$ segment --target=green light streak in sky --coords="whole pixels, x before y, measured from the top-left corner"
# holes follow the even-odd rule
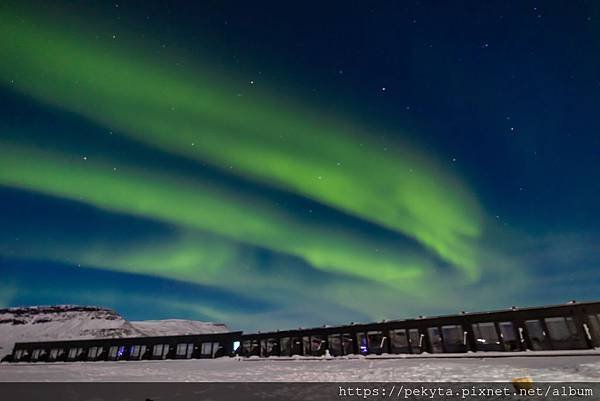
[[[399,288],[371,280],[356,279],[351,276],[328,277],[318,273],[306,277],[306,270],[300,269],[288,257],[277,255],[269,257],[268,268],[254,249],[204,233],[184,230],[169,238],[160,236],[155,239],[116,242],[92,236],[78,242],[66,237],[58,226],[53,232],[41,234],[34,232],[27,234],[27,241],[20,241],[15,244],[0,244],[0,255],[30,260],[55,261],[63,263],[180,280],[185,282],[198,283],[228,290],[273,305],[263,313],[275,315],[282,314],[282,321],[278,328],[287,327],[306,319],[306,310],[311,309],[310,317],[320,324],[324,322],[334,323],[344,319],[356,321],[362,315],[371,320],[405,316],[409,313],[424,313],[430,308],[439,310],[440,305],[477,305],[497,302],[496,285],[481,290],[484,296],[468,286],[458,275],[438,273],[411,278],[409,287]],[[219,321],[232,322],[240,327],[253,327],[252,319],[265,318],[259,314],[216,311],[210,314],[208,310],[200,314]],[[507,287],[516,292],[520,284],[529,283],[522,275],[500,285],[505,300]],[[512,276],[497,270],[498,283]],[[274,319],[264,319],[273,325]]]
[[[515,263],[503,266],[506,261],[494,259],[495,268],[488,271],[488,276],[494,275],[493,285],[471,286],[458,276],[439,273],[410,279],[411,285],[401,289],[371,280],[355,280],[351,276],[323,277],[320,273],[306,278],[306,271],[297,270],[287,257],[275,256],[270,258],[269,267],[265,269],[264,261],[252,249],[204,233],[183,231],[171,238],[162,237],[134,242],[108,242],[104,239],[92,237],[78,243],[65,238],[60,227],[50,234],[30,233],[27,241],[19,241],[17,247],[0,243],[0,255],[40,261],[57,261],[62,263],[177,279],[186,282],[199,283],[229,290],[239,294],[264,301],[273,306],[260,313],[250,312],[205,310],[206,305],[197,305],[202,310],[199,316],[208,316],[217,321],[233,322],[237,327],[254,327],[257,319],[273,324],[273,328],[293,327],[299,321],[306,321],[307,317],[320,324],[355,320],[361,316],[373,320],[427,313],[430,308],[439,313],[441,304],[463,309],[478,309],[481,304],[495,305],[499,302],[511,302],[511,295],[519,293],[532,282],[521,265],[517,270],[522,273],[515,277]]]
[[[0,141],[0,184],[30,190],[90,204],[103,209],[166,222],[182,227],[202,230],[237,241],[300,257],[316,268],[364,278],[388,284],[397,288],[410,288],[414,283],[412,279],[419,278],[434,267],[429,259],[408,249],[384,248],[381,243],[364,236],[332,230],[327,227],[308,223],[260,199],[241,195],[228,189],[147,169],[123,166],[115,173],[111,165],[64,154],[46,152]],[[186,255],[181,254],[170,269],[170,277],[180,278],[178,267],[189,268],[185,262]],[[197,265],[200,274],[202,267]]]
[[[313,274],[307,279],[305,270],[298,271],[288,257],[272,256],[267,270],[257,253],[237,244],[202,233],[186,232],[176,239],[140,242],[133,246],[129,243],[109,244],[102,240],[84,244],[75,244],[62,240],[59,229],[51,238],[40,238],[35,234],[30,234],[28,243],[38,243],[33,250],[30,245],[11,246],[10,254],[0,247],[0,255],[29,260],[52,261],[68,264],[173,279],[221,288],[275,305],[274,309],[291,311],[298,308],[298,300],[302,300],[302,309],[311,306],[322,315],[321,322],[330,321],[338,312],[355,319],[358,312],[374,319],[388,316],[398,308],[397,301],[400,295],[416,300],[422,304],[433,302],[436,296],[443,293],[433,286],[424,286],[429,280],[424,276],[407,279],[412,285],[401,288],[372,280],[356,279],[349,275],[339,275],[332,281],[330,277],[324,279],[321,273]],[[241,323],[229,315],[226,320]]]
[[[412,148],[394,146],[388,151],[369,134],[346,119],[320,115],[306,106],[282,100],[280,96],[245,87],[240,97],[231,77],[219,77],[206,67],[186,68],[170,66],[156,56],[135,54],[144,44],[122,47],[114,41],[98,41],[84,30],[71,31],[12,13],[5,7],[0,13],[0,75],[4,84],[33,97],[81,115],[139,141],[188,158],[209,163],[222,169],[292,191],[414,238],[462,270],[473,280],[479,275],[476,242],[482,231],[478,203],[460,181]],[[374,261],[357,250],[365,245],[337,240],[341,233],[326,233],[336,245],[330,249],[317,244],[325,237],[320,234],[317,240],[304,239],[295,244],[301,236],[288,237],[291,230],[308,234],[308,227],[275,228],[265,222],[272,218],[264,209],[251,216],[245,204],[227,208],[216,198],[202,197],[180,183],[136,173],[127,181],[131,188],[102,174],[59,171],[68,168],[54,162],[11,179],[14,185],[75,199],[81,195],[64,183],[48,183],[65,172],[70,185],[87,188],[82,195],[87,201],[100,207],[192,225],[242,241],[263,245],[268,243],[273,249],[301,256],[317,267],[327,266],[357,272]],[[411,267],[399,271],[396,263],[377,261],[382,277],[395,279],[419,268]],[[82,181],[92,179],[100,188],[113,187],[115,199],[110,202]],[[134,195],[139,190],[139,204],[127,207],[127,200],[118,194]],[[209,203],[211,213],[203,213],[192,207],[193,202]],[[222,220],[242,223],[233,230],[219,227]],[[175,200],[169,196],[171,190],[178,194]],[[43,167],[55,172],[44,174]],[[164,207],[171,202],[178,202],[171,207]]]

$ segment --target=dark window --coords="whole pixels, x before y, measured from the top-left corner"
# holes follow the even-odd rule
[[[525,323],[532,349],[535,350],[541,350],[548,349],[546,338],[546,334],[543,329],[541,321],[537,320],[526,320]]]
[[[600,347],[600,314],[592,314],[588,315],[588,320],[590,325],[589,327],[590,333],[594,341],[595,346]]]
[[[554,341],[564,341],[569,339],[570,335],[569,329],[567,325],[566,321],[564,317],[556,317],[552,318],[546,318],[545,321],[550,337]]]
[[[329,351],[332,356],[341,356],[342,354],[342,346],[341,335],[339,334],[328,335],[328,347]]]
[[[410,329],[409,332],[409,338],[411,346],[412,353],[421,353],[422,351],[422,341],[423,337],[420,333],[418,329]]]
[[[554,349],[586,348],[585,340],[579,332],[575,322],[572,317],[555,317],[551,318],[546,318],[545,321],[549,334]]]
[[[324,355],[326,348],[326,341],[325,336],[311,336],[311,355],[316,356],[320,356]]]
[[[477,351],[499,351],[503,350],[500,340],[497,333],[495,323],[491,322],[485,322],[481,323],[473,324],[472,327],[474,337]]]
[[[266,356],[278,356],[280,353],[279,341],[275,338],[269,338],[268,340],[267,338],[266,349]]]
[[[380,354],[385,352],[385,348],[387,339],[381,331],[369,331],[367,334],[368,352],[374,354]]]
[[[294,355],[302,355],[303,353],[303,339],[300,337],[293,337],[291,343],[291,354]]]
[[[260,355],[261,357],[265,357],[268,356],[267,353],[267,340],[265,339],[261,339],[260,342]]]
[[[260,345],[258,340],[246,340],[243,342],[242,349],[242,354],[245,356],[259,356],[260,354]]]
[[[448,325],[446,326],[442,326],[442,335],[444,342],[446,352],[466,352],[465,337],[465,333],[461,325]]]
[[[391,353],[399,354],[406,353],[410,353],[409,342],[408,337],[405,329],[399,329],[395,330],[390,330],[390,348]]]
[[[311,355],[311,348],[310,337],[304,337],[302,338],[303,348],[303,355]]]
[[[242,355],[244,356],[248,356],[252,355],[252,349],[253,349],[251,340],[244,340],[242,343]]]
[[[349,333],[345,333],[343,334],[342,335],[342,347],[343,355],[347,355],[354,354],[354,341],[353,336]]]
[[[515,351],[520,350],[520,341],[516,338],[515,328],[512,322],[500,322],[499,327],[503,343],[506,351]]]
[[[442,342],[442,338],[438,327],[429,327],[427,330],[431,347],[431,352],[434,353],[443,353],[444,351]]]
[[[280,338],[280,355],[283,356],[290,356],[291,354],[291,339],[288,337],[282,337],[284,338]]]

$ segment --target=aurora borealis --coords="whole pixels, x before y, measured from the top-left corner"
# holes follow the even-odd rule
[[[1,305],[85,303],[113,307],[131,319],[173,317],[220,321],[245,330],[387,318],[507,306],[517,302],[538,304],[597,298],[597,203],[600,198],[596,109],[600,86],[598,58],[583,55],[598,46],[594,7],[581,3],[566,13],[558,6],[498,5],[450,10],[451,14],[471,21],[457,30],[443,22],[446,8],[425,3],[369,8],[299,10],[296,16],[267,2],[256,9],[225,4],[56,4],[9,2],[0,6],[0,198],[2,202],[0,237],[0,301]],[[552,29],[558,24],[570,27],[561,33]]]

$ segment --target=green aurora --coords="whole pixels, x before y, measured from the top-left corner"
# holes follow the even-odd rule
[[[219,76],[206,67],[168,68],[151,56],[132,55],[131,47],[85,39],[92,37],[43,23],[30,16],[14,15],[5,8],[0,13],[0,72],[3,82],[18,91],[81,116],[164,151],[202,162],[293,192],[411,237],[463,272],[471,281],[480,276],[477,243],[482,231],[482,220],[477,201],[459,178],[442,169],[416,149],[399,145],[390,152],[352,121],[339,116],[322,116],[305,105],[280,100],[276,94],[246,93],[240,97],[231,85],[234,79]],[[223,231],[222,217],[244,222],[235,233],[227,232],[227,236],[303,257],[316,267],[328,267],[356,273],[366,265],[379,266],[382,280],[426,269],[425,265],[398,263],[393,259],[382,262],[371,252],[344,252],[366,248],[355,241],[332,240],[341,233],[313,236],[315,242],[339,242],[347,245],[327,247],[328,251],[316,251],[314,245],[288,244],[289,236],[264,223],[272,218],[245,216],[245,208],[240,205],[225,209],[218,199],[212,199],[212,212],[193,218],[163,207],[160,201],[152,207],[144,203],[124,205],[110,188],[116,184],[106,177],[98,178],[97,196],[93,196],[78,185],[67,188],[55,180],[60,176],[76,184],[88,179],[87,175],[49,162],[47,177],[25,182],[25,177],[2,177],[4,184],[82,200],[113,210],[162,219],[174,219],[180,224]],[[126,184],[137,183],[145,192],[152,185],[143,185],[148,180],[161,180],[160,176],[143,178],[135,175]],[[177,196],[172,209],[181,210],[186,198]],[[180,188],[176,191],[194,197],[190,188]]]
[[[131,40],[134,35],[97,35],[91,25],[67,19],[60,23],[14,6],[0,6],[0,83],[7,92],[107,132],[125,143],[161,154],[175,166],[149,162],[120,154],[82,153],[79,145],[67,143],[59,122],[31,135],[29,131],[0,124],[0,187],[90,207],[108,213],[166,226],[169,236],[118,243],[92,236],[79,242],[58,227],[43,233],[29,232],[27,241],[0,245],[0,257],[47,262],[164,279],[221,288],[269,303],[272,309],[250,313],[235,308],[225,309],[168,298],[163,303],[198,316],[254,328],[261,319],[281,325],[305,317],[309,307],[315,321],[330,322],[343,315],[382,319],[396,316],[402,300],[402,311],[428,311],[447,305],[495,304],[497,293],[492,287],[511,287],[504,295],[519,291],[530,281],[521,264],[504,255],[496,243],[492,252],[489,239],[497,234],[468,181],[421,146],[397,138],[385,139],[371,126],[346,113],[323,113],[316,105],[258,82],[250,84],[240,73],[227,73],[206,59],[186,59],[185,52],[175,58],[182,61],[175,66],[151,51],[151,39]],[[279,204],[255,188],[264,188],[309,203],[368,229],[363,230],[300,214],[289,205]],[[250,189],[211,179],[197,172],[204,166],[254,186]],[[0,302],[8,304],[22,290],[0,282]],[[96,131],[76,133],[79,141],[94,147]],[[62,138],[48,148],[31,138]],[[150,300],[138,295],[141,304]]]
[[[121,167],[116,173],[110,164],[104,164],[17,146],[3,142],[0,153],[0,181],[5,185],[31,190],[91,204],[98,207],[118,212],[170,222],[183,227],[200,229],[238,241],[301,257],[315,267],[376,279],[395,287],[412,287],[410,279],[425,274],[430,263],[419,255],[412,255],[409,249],[398,250],[391,248],[373,252],[381,244],[371,243],[368,237],[354,237],[344,232],[329,231],[326,227],[307,224],[271,207],[258,199],[243,199],[223,188],[207,187],[200,182],[167,176],[158,171],[137,171],[133,168]],[[179,262],[169,266],[169,276],[180,278],[177,269]],[[187,254],[183,253],[179,257],[185,259]],[[32,157],[37,163],[29,163]],[[252,213],[246,211],[251,205]]]

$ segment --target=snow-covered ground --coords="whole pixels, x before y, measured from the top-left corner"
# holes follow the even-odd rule
[[[368,382],[383,381],[505,381],[518,377],[531,376],[536,381],[589,381],[600,382],[600,357],[596,355],[555,356],[501,357],[497,358],[429,358],[383,359],[358,358],[350,359],[262,359],[221,358],[214,360],[100,362],[0,364],[0,381],[75,381],[188,382],[206,381],[217,382],[249,382],[364,381]]]

